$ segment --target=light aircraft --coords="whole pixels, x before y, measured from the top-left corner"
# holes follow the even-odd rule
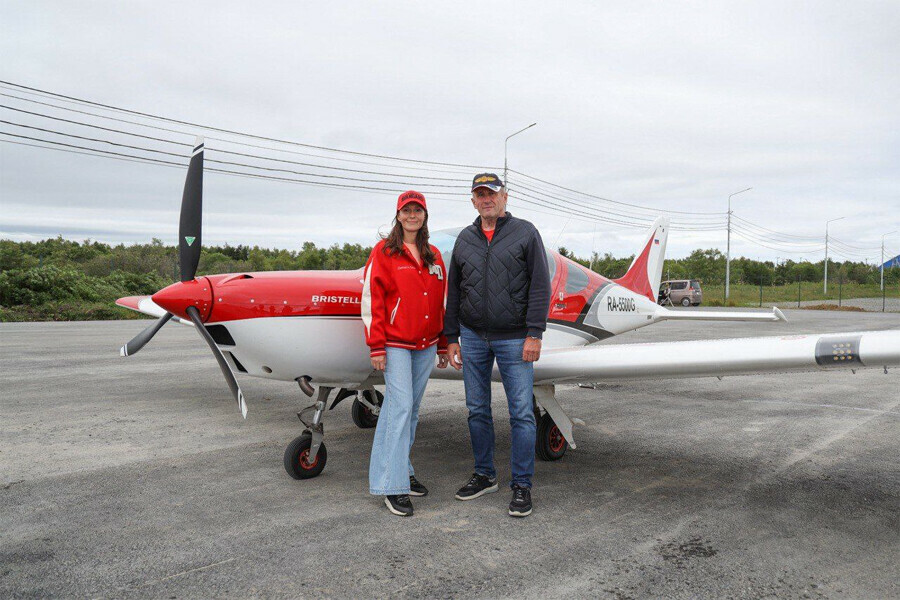
[[[180,281],[152,295],[117,299],[119,305],[159,319],[121,348],[121,356],[133,356],[170,320],[195,327],[212,351],[245,419],[248,407],[234,373],[296,383],[315,402],[297,413],[306,430],[289,444],[284,455],[285,470],[296,480],[320,475],[327,459],[323,423],[325,413],[347,397],[354,397],[351,413],[355,423],[362,428],[374,427],[383,397],[374,387],[383,383],[382,373],[371,368],[360,312],[363,270],[266,272],[195,276],[200,256],[204,144],[200,138],[191,156],[182,200],[179,231]],[[749,312],[666,309],[656,303],[668,234],[667,218],[657,218],[626,274],[615,281],[603,277],[547,248],[553,292],[541,358],[534,366],[534,407],[538,425],[536,452],[543,460],[558,460],[574,445],[573,422],[555,399],[555,385],[646,379],[736,375],[756,373],[880,367],[900,366],[900,330],[617,345],[597,342],[665,320],[784,321],[785,317],[776,307],[770,312]],[[432,232],[431,242],[440,249],[448,265],[458,229]],[[432,378],[461,379],[460,371],[434,368]]]

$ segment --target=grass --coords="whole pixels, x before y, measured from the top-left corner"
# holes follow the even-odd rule
[[[95,302],[76,302],[68,302],[48,303],[37,306],[0,307],[0,322],[64,321],[116,320],[133,319],[147,319],[151,317],[118,306],[113,303]]]
[[[829,294],[823,294],[823,282],[801,282],[800,287],[800,301],[819,301],[855,298],[881,298],[882,294],[878,284],[844,283],[842,287],[836,282],[829,281]],[[760,303],[760,285],[734,284],[730,286],[730,296],[728,302],[724,303],[724,285],[703,285],[703,304],[707,306],[721,306],[758,307]],[[781,286],[762,286],[762,303],[771,302],[785,306],[796,305],[798,298],[798,284],[795,283]],[[895,284],[890,287],[886,286],[885,292],[886,298],[900,298],[900,286]]]
[[[842,311],[847,312],[865,312],[864,308],[853,306],[840,306],[833,304],[826,304],[822,304],[810,305],[806,305],[802,308],[809,310]]]

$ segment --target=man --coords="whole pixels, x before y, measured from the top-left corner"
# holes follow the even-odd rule
[[[498,490],[493,458],[495,441],[491,407],[491,374],[496,360],[508,402],[512,438],[511,465],[513,497],[508,509],[511,516],[524,517],[532,512],[531,490],[534,467],[536,424],[533,408],[533,362],[539,360],[543,333],[546,327],[551,292],[547,259],[540,235],[533,225],[506,212],[507,192],[502,181],[493,172],[475,176],[472,186],[472,203],[480,216],[457,236],[448,273],[448,290],[444,332],[448,340],[448,354],[452,367],[463,370],[470,433],[475,465],[473,477],[456,494],[457,500],[471,500]]]

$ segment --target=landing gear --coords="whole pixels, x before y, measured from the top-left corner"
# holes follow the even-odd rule
[[[312,434],[307,431],[292,441],[285,450],[284,457],[284,465],[287,472],[294,480],[306,479],[318,476],[324,468],[327,460],[327,450],[325,444],[321,442],[317,454],[310,461],[310,449],[312,442]]]
[[[572,434],[573,422],[563,411],[555,397],[555,388],[551,385],[534,386],[534,409],[537,426],[535,451],[538,458],[545,461],[553,461],[561,459],[570,448],[576,448]]]
[[[536,448],[536,454],[541,460],[548,461],[553,461],[561,459],[567,452],[569,445],[553,420],[547,412],[538,421],[537,425]]]
[[[328,397],[334,388],[330,387],[320,386],[317,393],[316,402],[299,412],[297,416],[307,429],[289,444],[284,455],[284,465],[287,472],[293,479],[306,479],[318,476],[324,468],[327,460],[327,451],[323,442],[324,434],[322,419],[327,406]],[[310,397],[314,391],[309,379],[304,377],[297,380],[301,388]]]
[[[377,425],[378,417],[378,412],[383,402],[384,397],[382,393],[376,390],[367,389],[362,392],[362,398],[357,398],[353,403],[351,411],[353,421],[360,429],[373,428]]]

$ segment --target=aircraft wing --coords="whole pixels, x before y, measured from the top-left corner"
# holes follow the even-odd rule
[[[116,300],[116,305],[157,318],[159,318],[166,314],[165,310],[153,302],[150,296],[133,296],[120,298]],[[181,324],[192,326],[194,325],[189,321],[173,316],[171,320],[175,321]]]
[[[629,344],[593,344],[577,348],[545,349],[535,367],[535,384],[607,382],[614,380],[639,380],[657,378],[677,378],[736,375],[770,372],[788,372],[875,367],[883,368],[900,366],[900,331],[887,330],[849,333],[804,334],[769,337]]]

